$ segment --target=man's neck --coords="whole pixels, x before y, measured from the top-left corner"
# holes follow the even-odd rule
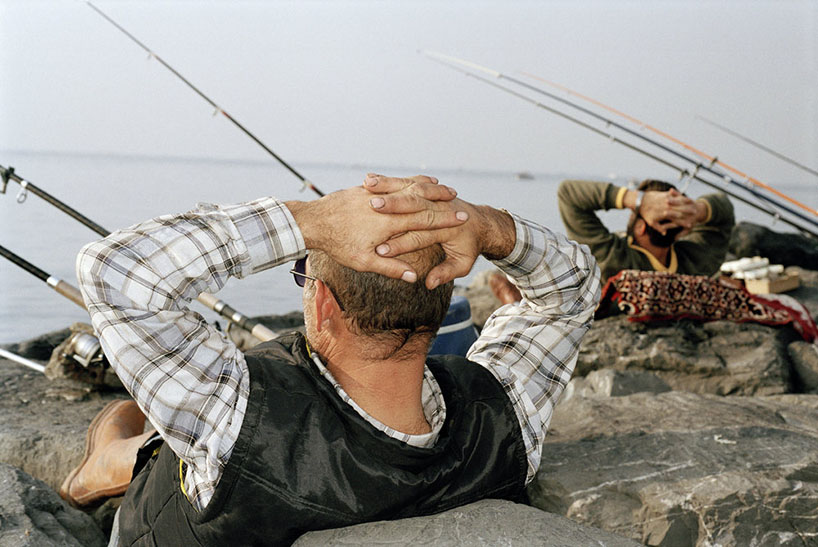
[[[642,238],[634,238],[634,243],[647,251],[666,267],[670,265],[670,253],[671,247],[660,247],[651,244],[648,237]]]
[[[408,359],[387,358],[383,359],[367,358],[367,351],[353,347],[343,350],[336,347],[336,351],[329,350],[324,356],[326,366],[350,397],[368,414],[382,423],[399,432],[413,435],[431,432],[431,428],[424,415],[422,403],[422,390],[425,360],[425,352],[420,352]]]
[[[670,256],[670,248],[666,247],[660,247],[649,245],[651,246],[645,247],[659,262],[665,266],[669,266]]]

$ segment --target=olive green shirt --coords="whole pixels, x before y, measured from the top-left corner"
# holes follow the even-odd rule
[[[696,225],[689,234],[678,240],[671,246],[669,264],[664,265],[645,249],[633,243],[632,238],[610,232],[597,216],[596,211],[624,207],[623,200],[627,189],[603,182],[567,180],[561,183],[558,192],[559,209],[568,237],[588,246],[597,260],[604,280],[624,269],[653,270],[685,274],[712,275],[718,271],[725,258],[732,229],[735,223],[733,207],[727,196],[721,193],[706,195],[700,198],[708,207],[708,217],[704,223]]]

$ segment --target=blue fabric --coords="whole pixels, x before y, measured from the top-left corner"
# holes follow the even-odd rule
[[[429,353],[431,355],[456,355],[464,357],[471,346],[477,339],[478,332],[471,322],[471,313],[468,299],[463,296],[454,296],[443,322],[441,328],[468,321],[468,324],[457,330],[443,334],[437,336]]]

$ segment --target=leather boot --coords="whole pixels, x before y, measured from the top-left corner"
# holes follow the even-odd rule
[[[138,449],[155,431],[144,432],[145,417],[133,400],[118,400],[110,403],[96,416],[89,427],[86,438],[85,455],[79,466],[70,473],[61,486],[59,493],[66,501],[76,506],[83,506],[110,497],[124,494],[129,484]]]

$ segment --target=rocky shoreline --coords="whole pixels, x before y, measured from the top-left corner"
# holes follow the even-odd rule
[[[556,409],[544,449],[542,465],[529,489],[530,505],[488,500],[437,515],[309,533],[298,540],[297,546],[338,545],[619,545],[708,546],[725,545],[818,546],[818,349],[801,340],[792,328],[724,322],[701,323],[688,320],[656,324],[630,323],[620,315],[596,321],[583,344],[575,375]],[[94,388],[69,378],[49,379],[14,362],[0,360],[0,540],[2,545],[104,545],[118,499],[82,512],[63,503],[55,491],[65,476],[82,459],[86,429],[94,415],[112,399],[128,397],[124,390]],[[478,276],[470,287],[457,289],[470,299],[474,321],[480,324],[498,304],[486,287],[486,275]],[[70,333],[67,329],[5,348],[30,359],[46,361],[54,347]],[[797,268],[803,286],[791,293],[818,318],[818,271]],[[300,313],[264,318],[273,330],[290,330],[301,323]],[[238,332],[229,332],[240,345],[248,343]]]

